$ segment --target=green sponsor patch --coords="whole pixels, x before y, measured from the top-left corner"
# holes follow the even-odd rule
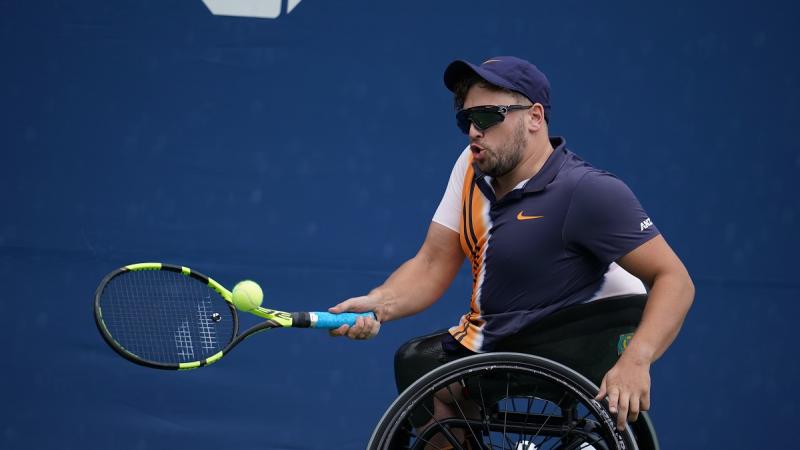
[[[624,352],[633,336],[634,333],[628,333],[626,334],[621,334],[619,337],[617,348],[618,356],[622,354]]]

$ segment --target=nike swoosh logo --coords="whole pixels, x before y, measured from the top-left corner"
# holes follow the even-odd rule
[[[523,214],[523,211],[519,211],[518,215],[517,216],[517,220],[521,221],[526,220],[539,219],[545,217],[543,216],[527,216]]]

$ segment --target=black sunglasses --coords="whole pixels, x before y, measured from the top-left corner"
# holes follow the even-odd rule
[[[457,126],[464,134],[469,134],[470,124],[473,123],[478,130],[483,131],[499,123],[503,122],[507,114],[511,111],[529,109],[534,105],[483,105],[461,110],[456,114]]]

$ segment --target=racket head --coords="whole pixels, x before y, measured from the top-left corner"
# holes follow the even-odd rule
[[[192,369],[216,362],[235,344],[239,325],[236,309],[231,302],[231,293],[211,278],[185,267],[159,263],[141,263],[123,267],[108,274],[97,288],[94,300],[94,315],[97,326],[106,343],[121,356],[137,364],[153,368],[172,370]]]

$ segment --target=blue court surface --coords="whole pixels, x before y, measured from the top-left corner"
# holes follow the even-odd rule
[[[254,279],[265,289],[265,305],[284,310],[321,310],[374,288],[419,248],[455,160],[467,142],[455,126],[451,96],[442,84],[442,71],[456,57],[478,62],[496,55],[515,55],[534,61],[549,77],[553,87],[551,133],[566,137],[569,149],[626,181],[688,268],[697,288],[695,303],[675,344],[652,368],[652,414],[663,449],[738,449],[792,447],[800,400],[793,383],[800,378],[796,347],[800,289],[797,275],[800,155],[795,132],[800,109],[800,72],[796,5],[790,2],[725,2],[615,3],[447,0],[434,2],[230,1],[228,14],[274,16],[257,18],[212,14],[216,1],[42,1],[0,1],[0,153],[0,199],[0,309],[4,318],[0,336],[6,345],[1,366],[0,449],[363,449],[375,424],[396,395],[392,365],[395,348],[410,338],[455,324],[468,307],[471,277],[465,265],[450,290],[434,307],[415,317],[385,324],[378,338],[364,342],[334,339],[321,330],[278,330],[256,335],[212,367],[186,372],[164,372],[136,366],[114,354],[101,339],[92,316],[93,292],[106,272],[133,262],[160,261],[192,267],[231,287],[241,279]]]

